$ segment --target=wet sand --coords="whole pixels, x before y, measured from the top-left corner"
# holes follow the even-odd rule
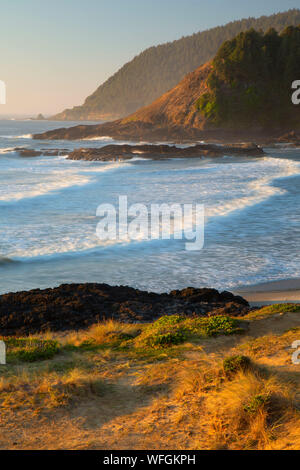
[[[284,280],[265,283],[252,286],[246,286],[234,291],[236,294],[240,295],[254,305],[265,305],[275,303],[296,302],[300,302],[300,279],[292,279],[288,280]]]

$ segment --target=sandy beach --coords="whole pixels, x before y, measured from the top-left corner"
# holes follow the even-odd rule
[[[252,304],[259,305],[263,305],[281,302],[283,303],[288,302],[300,302],[300,279],[295,279],[276,281],[265,283],[260,284],[252,286],[248,286],[235,291],[235,293],[242,296]]]

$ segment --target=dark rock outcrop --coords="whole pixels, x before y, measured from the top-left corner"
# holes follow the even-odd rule
[[[218,157],[226,155],[239,156],[261,156],[265,154],[262,148],[253,143],[246,143],[242,144],[219,145],[211,144],[199,144],[188,147],[182,148],[170,145],[127,145],[129,144],[117,145],[113,144],[98,148],[81,148],[71,151],[67,149],[43,149],[37,150],[25,148],[15,148],[14,151],[18,152],[20,156],[25,157],[52,156],[57,156],[69,154],[68,159],[75,160],[98,161],[105,161],[128,160],[140,156],[140,157],[158,160],[170,158],[177,158],[210,157]]]
[[[244,144],[223,146],[211,144],[200,144],[184,148],[180,148],[175,146],[165,145],[108,145],[101,148],[82,148],[74,150],[67,159],[77,160],[102,161],[127,160],[138,156],[140,157],[152,159],[180,158],[187,157],[185,158],[201,157],[205,156],[210,157],[218,157],[226,155],[241,156],[260,156],[264,155],[264,150],[255,144]]]
[[[36,150],[28,148],[22,147],[17,147],[13,149],[16,152],[22,157],[37,157],[42,155],[45,156],[56,156],[65,155],[71,152],[67,149],[44,149]]]
[[[286,144],[288,144],[296,147],[300,146],[300,133],[299,131],[297,132],[293,130],[291,131],[286,133],[275,139],[275,143]]]
[[[42,155],[45,156],[59,156],[66,155],[70,153],[70,150],[66,149],[41,149]]]
[[[42,155],[42,151],[37,151],[32,149],[22,148],[15,148],[14,150],[19,153],[20,156],[23,157],[37,157]]]
[[[208,316],[223,313],[241,316],[248,313],[250,307],[246,300],[227,292],[221,293],[214,289],[203,289],[189,288],[161,294],[146,292],[125,286],[114,287],[106,284],[78,284],[62,285],[54,289],[36,290],[5,294],[0,296],[0,335],[31,334],[47,330],[60,331],[84,328],[99,321],[112,318],[124,322],[150,322],[163,315],[179,313],[189,315]]]

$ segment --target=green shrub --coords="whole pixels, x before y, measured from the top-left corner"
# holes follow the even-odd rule
[[[205,331],[208,336],[222,335],[228,335],[241,332],[241,330],[238,326],[239,324],[237,320],[233,318],[226,316],[219,315],[215,316],[209,318],[207,323],[205,326]]]
[[[157,320],[155,322],[153,325],[157,326],[155,327],[164,326],[168,326],[177,325],[182,322],[187,318],[182,315],[177,315],[179,314],[175,315],[169,315],[171,316],[166,315],[161,317]]]
[[[183,343],[186,339],[186,337],[183,332],[179,331],[175,332],[157,333],[156,334],[150,335],[146,338],[146,344],[153,347],[158,346],[169,346],[178,344]]]
[[[300,304],[291,303],[287,303],[285,304],[275,304],[263,307],[259,309],[251,311],[246,317],[247,320],[254,320],[267,317],[278,314],[291,313],[295,313],[300,312]]]
[[[240,355],[236,355],[238,356],[232,356],[224,359],[223,364],[223,368],[226,374],[233,374],[241,370],[245,371],[246,370],[248,369],[251,363],[250,359],[246,356]]]
[[[267,313],[274,314],[278,313],[299,312],[300,310],[300,304],[294,304],[288,303],[286,304],[275,304],[270,306],[264,307],[259,310],[260,313],[265,314],[269,314]]]
[[[202,112],[205,117],[213,122],[217,123],[218,117],[217,119],[218,113],[218,106],[216,98],[207,93],[203,95],[202,95],[196,103],[196,106],[198,110]]]
[[[7,348],[7,358],[8,362],[13,361],[32,362],[50,359],[58,353],[60,349],[59,343],[57,341],[49,340],[44,340],[36,338],[4,338],[5,343]]]
[[[173,315],[169,316],[164,316],[159,319],[145,328],[141,334],[136,339],[135,344],[138,346],[163,347],[180,344],[187,340],[225,334],[232,334],[240,332],[239,324],[237,320],[226,316],[204,317],[186,317],[182,315]]]
[[[269,396],[260,394],[252,397],[250,401],[244,408],[244,410],[248,413],[252,414],[256,414],[259,410],[263,408],[269,404]]]

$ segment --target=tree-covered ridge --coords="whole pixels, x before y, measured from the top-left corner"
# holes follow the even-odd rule
[[[59,119],[101,119],[122,117],[134,112],[141,107],[149,104],[168,90],[172,88],[188,73],[194,70],[202,64],[212,59],[223,42],[231,39],[241,32],[253,28],[266,31],[271,27],[278,31],[282,31],[287,25],[300,25],[300,10],[294,9],[283,13],[257,18],[250,18],[232,22],[225,25],[191,35],[172,42],[148,48],[125,65],[88,97],[83,105],[63,112],[55,117]]]
[[[289,26],[279,35],[273,28],[264,33],[253,29],[241,33],[235,38],[224,43],[221,47],[213,61],[213,68],[207,80],[209,91],[200,97],[197,104],[198,108],[208,121],[219,126],[242,126],[247,125],[268,127],[276,125],[283,126],[288,122],[291,124],[299,122],[299,109],[291,103],[292,82],[300,78],[300,27]]]

